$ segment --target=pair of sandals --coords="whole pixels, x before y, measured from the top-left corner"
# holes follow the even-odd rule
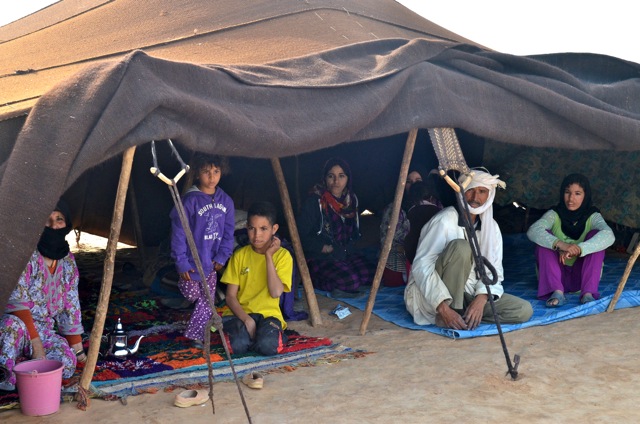
[[[554,291],[551,295],[546,301],[546,307],[550,308],[554,308],[562,306],[566,303],[566,299],[563,292],[558,291]],[[595,301],[595,299],[591,293],[585,293],[580,299],[580,303],[584,304]]]

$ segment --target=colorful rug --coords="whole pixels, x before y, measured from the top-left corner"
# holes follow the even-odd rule
[[[151,388],[163,388],[171,386],[179,386],[188,387],[194,385],[208,385],[208,369],[206,364],[173,369],[167,369],[162,371],[150,372],[142,375],[125,377],[101,381],[92,380],[93,390],[101,396],[110,395],[121,397],[140,394]],[[251,356],[232,358],[235,371],[239,378],[248,373],[254,371],[261,371],[266,372],[283,367],[287,370],[292,370],[298,367],[314,365],[329,358],[340,358],[341,360],[359,357],[358,352],[344,346],[332,344],[311,349],[299,350],[270,357],[256,356]],[[213,377],[215,382],[234,380],[229,361],[221,360],[213,363]],[[131,359],[131,365],[135,365],[136,360]]]
[[[0,411],[5,410],[13,409],[19,407],[19,398],[17,392],[10,392],[0,391]]]
[[[190,341],[176,331],[165,332],[160,328],[151,328],[146,331],[149,335],[142,339],[137,352],[124,359],[107,358],[98,360],[91,387],[95,396],[110,399],[121,398],[147,392],[151,389],[159,389],[176,386],[208,385],[208,367],[201,350],[190,346]],[[281,368],[291,371],[298,367],[312,366],[325,361],[334,362],[364,356],[367,352],[360,352],[341,345],[333,344],[326,338],[307,337],[292,331],[287,331],[289,339],[282,354],[270,357],[261,356],[254,354],[232,355],[233,367],[239,377],[253,371],[267,372]],[[213,334],[211,344],[211,357],[214,382],[233,380],[233,371],[224,351],[219,335]],[[19,407],[17,392],[0,392],[0,410]],[[72,379],[63,381],[64,386],[78,380],[82,372],[81,365]],[[78,389],[73,386],[63,390],[63,397],[71,395]]]
[[[102,337],[101,354],[92,381],[92,386],[97,392],[120,396],[134,394],[137,388],[156,386],[160,387],[186,381],[193,383],[206,382],[208,371],[206,360],[201,347],[195,346],[193,342],[182,335],[190,314],[190,309],[174,309],[164,306],[166,298],[157,297],[147,290],[133,291],[126,289],[113,288],[104,333],[112,332],[119,317],[128,336],[128,344],[132,349],[138,339],[142,337],[135,353],[121,359],[106,354],[108,350],[108,334]],[[288,340],[282,353],[273,357],[265,357],[252,353],[240,355],[232,354],[231,358],[238,373],[278,366],[330,353],[347,352],[348,348],[333,345],[330,339],[304,336],[287,329]],[[233,378],[229,362],[218,332],[211,335],[210,359],[214,370],[215,381]],[[86,328],[91,328],[93,304],[98,299],[95,290],[81,293],[89,306],[83,308],[87,313],[84,319],[88,324]],[[83,370],[80,366],[76,374],[80,375]]]
[[[188,368],[206,367],[206,360],[201,349],[193,346],[192,341],[182,336],[182,331],[167,331],[162,327],[145,330],[146,336],[141,339],[138,351],[122,359],[109,356],[99,359],[92,381],[95,386],[99,386],[108,381],[128,379],[143,379],[158,373],[174,374],[179,373]],[[292,331],[288,331],[288,341],[282,353],[278,357],[302,351],[311,350],[332,345],[330,339],[306,337]],[[214,368],[225,367],[229,365],[219,334],[212,334],[210,358]],[[232,360],[239,363],[259,361],[263,359],[267,359],[253,353],[242,355],[232,355]],[[130,343],[131,347],[138,337],[132,337]],[[82,365],[76,373],[82,373]]]
[[[193,342],[181,335],[189,319],[190,309],[176,309],[165,306],[168,298],[158,296],[147,290],[133,290],[130,284],[114,284],[111,295],[99,357],[91,385],[95,395],[110,399],[143,393],[150,388],[161,389],[169,386],[203,384],[208,384],[208,367],[201,348],[196,347]],[[298,366],[308,366],[328,357],[360,357],[359,353],[345,346],[333,344],[329,338],[308,337],[287,329],[288,340],[281,355],[266,357],[251,353],[241,355],[233,354],[232,359],[235,370],[239,377],[253,370],[266,371],[286,366],[294,370]],[[80,289],[81,302],[83,309],[83,323],[87,332],[92,328],[99,291],[100,275],[81,278]],[[215,382],[233,379],[231,367],[218,333],[212,333],[210,354]],[[127,335],[129,347],[132,351],[136,341],[142,336],[137,350],[122,360],[106,354],[109,348],[109,333],[113,331],[119,318]],[[0,392],[0,409],[17,407],[18,397],[16,393]],[[63,386],[72,386],[63,393],[72,393],[78,389],[71,384],[79,380],[84,365],[80,364],[73,378],[63,381]],[[84,344],[87,350],[90,335],[86,335]],[[81,257],[78,261],[81,267]]]
[[[533,306],[534,314],[528,322],[521,324],[501,324],[504,333],[534,326],[547,325],[562,321],[601,313],[606,310],[616,290],[627,265],[628,257],[606,257],[600,286],[601,298],[596,301],[583,305],[579,303],[579,294],[566,294],[567,304],[558,308],[546,308],[544,302],[536,298],[537,282],[533,244],[527,239],[526,234],[504,235],[504,265],[505,280],[503,284],[506,292],[528,300]],[[423,330],[453,338],[468,338],[499,334],[495,324],[483,324],[471,331],[444,329],[431,325],[424,326],[416,325],[404,305],[404,287],[390,288],[381,286],[376,297],[373,313],[385,320],[407,329]],[[616,304],[615,309],[619,309],[640,306],[640,269],[636,265],[628,278],[625,288]],[[364,311],[368,298],[368,293],[358,298],[337,298],[344,303]],[[317,293],[328,295],[326,291]]]

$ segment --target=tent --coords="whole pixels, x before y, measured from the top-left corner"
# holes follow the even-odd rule
[[[173,139],[186,151],[213,152],[238,158],[259,159],[289,158],[353,143],[364,158],[377,151],[366,146],[382,146],[382,156],[370,160],[385,163],[384,149],[397,147],[406,133],[415,128],[457,128],[481,144],[484,140],[521,148],[615,151],[639,151],[640,121],[640,65],[607,56],[588,54],[562,54],[521,57],[495,52],[433,24],[391,0],[310,0],[254,1],[250,7],[228,0],[206,1],[64,0],[0,30],[0,158],[0,214],[3,282],[0,287],[0,308],[4,305],[36,242],[48,213],[63,193],[78,201],[74,209],[84,211],[75,226],[108,228],[115,191],[105,187],[105,176],[118,174],[120,154],[134,145],[144,149],[151,140]],[[136,188],[136,197],[154,192],[149,183]],[[148,174],[149,161],[135,165],[133,169]]]
[[[426,37],[438,41],[468,41],[430,23],[428,33],[423,28],[426,21],[394,2],[352,2],[346,11],[343,2],[254,2],[249,10],[230,2],[196,2],[180,3],[156,1],[141,5],[137,2],[79,1],[66,0],[2,28],[0,32],[2,55],[0,123],[1,173],[11,172],[13,159],[7,160],[17,144],[19,130],[30,127],[24,123],[35,102],[46,92],[68,91],[60,85],[77,79],[73,75],[79,71],[92,78],[103,72],[131,72],[129,65],[141,58],[180,61],[180,66],[193,67],[183,62],[197,59],[199,63],[260,63],[298,56],[377,39],[396,39],[395,43],[410,39]],[[101,235],[108,234],[122,149],[114,149],[97,140],[90,159],[83,153],[71,153],[66,164],[52,163],[49,170],[42,169],[48,185],[60,185],[57,196],[64,192],[76,215],[74,226]],[[265,157],[267,153],[285,156],[341,143],[365,123],[352,122],[353,128],[323,134],[319,127],[313,137],[305,133],[315,125],[319,115],[310,110],[307,124],[300,122],[299,135],[278,133],[270,135],[268,152],[253,152],[254,147],[243,147],[249,132],[254,139],[266,135],[247,107],[237,113],[222,103],[224,116],[244,116],[240,127],[228,133],[210,129],[229,119],[219,119],[204,109],[200,110],[205,122],[190,138],[172,136],[182,148],[220,151],[220,141],[203,148],[214,140],[224,140],[231,145],[225,152],[235,157]],[[141,219],[143,244],[157,245],[162,238],[158,236],[167,226],[167,213],[172,203],[166,192],[149,174],[148,139],[145,139],[145,154],[136,155],[144,163],[134,167],[134,186]],[[62,138],[77,143],[71,150],[79,150],[95,121],[85,128],[83,137],[67,133]],[[124,220],[123,241],[137,242],[131,220]],[[265,173],[255,161],[241,171],[254,179]],[[52,140],[50,134],[40,141],[47,147],[33,147],[42,152],[61,144]],[[18,238],[31,247],[37,239],[38,228],[30,238],[21,230]],[[73,174],[52,181],[50,171],[65,168]],[[264,111],[270,114],[279,107],[281,116],[286,117],[289,112],[275,103]],[[227,191],[247,193],[253,188],[242,180],[237,189]],[[236,81],[218,68],[212,67],[225,83]],[[280,153],[273,149],[285,141],[289,143],[288,153]],[[97,107],[97,92],[84,92]],[[85,109],[80,115],[73,113],[70,123],[75,128],[76,118],[89,112]],[[162,93],[161,87],[149,79],[153,92]],[[22,187],[13,186],[8,177],[9,190],[24,192]],[[134,107],[131,97],[124,96],[128,107]],[[32,171],[20,170],[18,174],[26,175]],[[14,275],[22,265],[15,263]],[[313,168],[319,171],[320,165],[313,163]],[[298,141],[306,138],[305,147]],[[199,65],[198,72],[207,70]],[[192,115],[185,109],[181,113]]]

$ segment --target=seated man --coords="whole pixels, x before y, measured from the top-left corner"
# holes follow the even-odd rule
[[[407,309],[413,317],[415,323],[420,325],[435,324],[441,327],[463,330],[473,330],[483,321],[492,323],[494,319],[485,284],[476,276],[472,253],[459,212],[455,207],[447,207],[437,214],[423,227],[407,287],[404,296]],[[521,323],[529,320],[533,312],[530,303],[514,296],[505,294],[501,283],[503,279],[502,259],[503,255],[502,238],[499,226],[493,218],[492,204],[495,196],[496,186],[505,187],[505,183],[489,173],[475,170],[474,175],[464,194],[469,207],[471,221],[474,225],[481,253],[493,266],[497,273],[497,283],[491,289],[500,323]],[[487,269],[487,274],[491,279],[491,272]]]
[[[277,211],[270,202],[259,202],[252,205],[248,212],[247,229],[250,244],[235,251],[230,259],[221,281],[227,284],[226,299],[229,310],[223,311],[223,327],[229,337],[233,353],[240,354],[252,351],[265,356],[279,354],[287,340],[283,330],[287,327],[280,308],[280,295],[291,290],[291,283],[293,260],[289,252],[281,246],[280,239],[275,236],[278,226],[276,219]]]

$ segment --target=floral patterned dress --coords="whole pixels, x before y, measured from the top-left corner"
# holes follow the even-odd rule
[[[76,356],[63,335],[81,335],[84,331],[81,320],[81,312],[78,294],[78,270],[72,252],[58,261],[55,271],[51,273],[40,253],[35,250],[8,301],[5,312],[0,318],[0,364],[11,371],[19,358],[32,357],[32,345],[26,324],[10,312],[30,309],[35,326],[42,341],[47,359],[58,360],[64,364],[63,378],[72,377],[76,367]],[[15,384],[15,376],[12,372],[8,383]]]

